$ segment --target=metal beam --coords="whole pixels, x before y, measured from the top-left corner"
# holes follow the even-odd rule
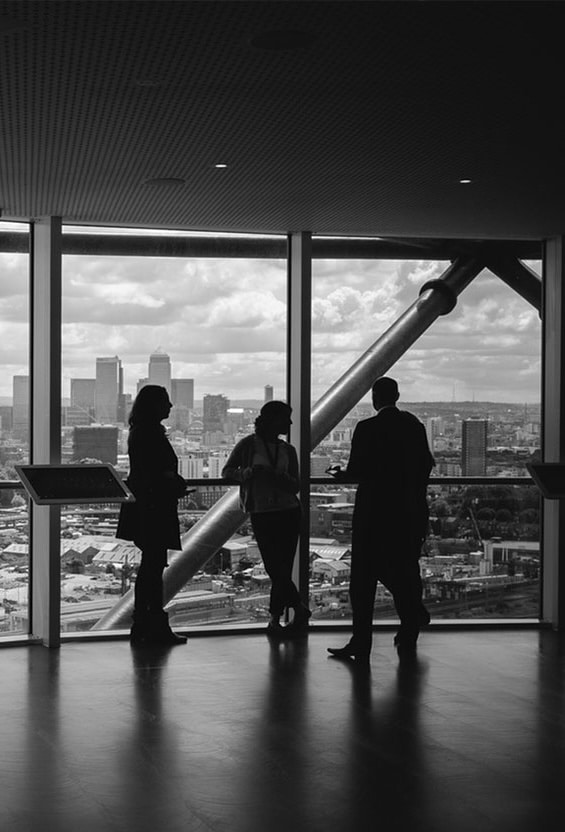
[[[431,281],[423,286],[419,297],[404,313],[357,361],[330,389],[315,405],[312,414],[312,445],[313,449],[348,413],[351,409],[370,389],[375,380],[386,373],[395,363],[438,317],[451,311],[459,294],[483,269],[484,261],[474,258],[459,258],[449,267],[440,280]]]
[[[409,308],[357,361],[316,404],[312,413],[311,440],[313,449],[370,389],[376,378],[385,373],[438,317],[451,311],[459,294],[483,269],[485,261],[475,258],[460,258],[451,265],[440,280],[434,280],[423,286],[419,297]],[[172,557],[164,576],[164,598],[167,603],[238,529],[246,517],[239,507],[238,488],[233,488],[214,505],[183,538],[183,549]],[[133,592],[131,589],[92,629],[107,630],[125,624],[133,609]]]
[[[63,232],[62,255],[119,256],[266,258],[284,258],[286,254],[286,237],[270,235],[221,235],[155,234],[152,229],[138,230],[136,234],[106,233],[102,229],[97,233],[84,233],[76,230]],[[313,259],[420,259],[452,261],[461,256],[469,257],[489,250],[496,259],[499,255],[529,260],[541,259],[543,246],[540,241],[501,240],[488,243],[484,241],[457,239],[401,238],[315,237],[311,240]],[[29,245],[27,231],[21,230],[14,223],[14,230],[0,229],[0,251],[27,253]]]
[[[542,357],[542,460],[548,463],[565,463],[565,236],[547,240],[544,265],[543,332]],[[542,576],[542,619],[551,623],[555,630],[565,630],[565,500],[543,499],[542,528],[543,569]]]
[[[486,265],[491,271],[535,308],[541,317],[542,305],[542,282],[538,275],[516,257],[510,256],[489,256]]]
[[[32,227],[31,288],[31,378],[30,391],[31,413],[31,464],[60,464],[61,434],[61,331],[62,299],[61,276],[61,218],[52,217],[35,221]],[[31,614],[30,627],[31,635],[41,640],[48,647],[60,647],[60,597],[61,585],[60,562],[60,506],[37,505],[32,502],[30,507],[31,573]]]

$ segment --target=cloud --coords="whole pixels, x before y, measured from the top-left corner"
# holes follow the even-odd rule
[[[149,354],[159,346],[171,356],[174,376],[194,378],[197,399],[205,392],[222,392],[230,398],[261,398],[264,384],[273,384],[282,398],[286,371],[286,264],[283,260],[84,257],[64,256],[63,277],[63,371],[66,388],[70,377],[94,377],[96,356],[118,354],[123,362],[127,389],[133,393],[138,378],[146,376]],[[523,401],[539,401],[541,328],[538,313],[494,275],[485,271],[464,290],[451,314],[439,317],[391,370],[401,379],[404,400],[451,399],[455,389],[457,397]],[[313,261],[313,339],[312,371],[313,399],[317,399],[377,340],[385,335],[401,314],[416,301],[421,285],[441,276],[449,264],[432,261],[350,260]],[[0,357],[4,371],[2,395],[11,395],[11,377],[28,367],[28,283],[26,255],[0,254]]]

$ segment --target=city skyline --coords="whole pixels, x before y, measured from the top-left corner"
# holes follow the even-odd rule
[[[286,264],[284,260],[85,257],[70,255],[64,257],[63,282],[63,397],[69,398],[70,378],[88,377],[95,355],[119,355],[124,367],[124,390],[134,392],[137,380],[147,375],[147,354],[161,346],[174,363],[176,376],[195,379],[202,394],[224,393],[231,399],[261,399],[265,383],[284,391],[286,374]],[[490,272],[484,271],[461,295],[453,312],[438,319],[388,372],[400,380],[402,400],[536,402],[540,401],[541,327],[538,312]],[[440,277],[449,264],[432,261],[313,261],[312,340],[312,400],[317,401],[417,298],[419,289],[427,280]],[[1,254],[3,295],[0,299],[0,358],[4,371],[0,384],[0,396],[10,396],[12,376],[27,374],[28,329],[27,256],[19,254]],[[539,262],[530,264],[539,274]]]

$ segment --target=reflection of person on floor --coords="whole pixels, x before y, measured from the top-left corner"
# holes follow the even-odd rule
[[[399,395],[397,383],[393,378],[382,377],[375,382],[372,391],[373,405],[378,415],[358,423],[353,434],[349,461],[346,471],[337,470],[334,475],[337,481],[359,482],[353,515],[350,595],[353,618],[353,633],[350,642],[344,648],[327,648],[334,657],[368,660],[371,648],[373,611],[377,582],[381,582],[392,594],[401,624],[394,641],[399,650],[414,651],[421,626],[429,623],[429,614],[422,603],[422,585],[419,566],[422,545],[427,533],[429,515],[426,496],[426,488],[431,470],[435,464],[429,448],[424,426],[413,414],[399,409],[396,405]]]
[[[249,512],[251,524],[266,571],[271,580],[268,633],[274,636],[296,635],[306,630],[310,611],[302,602],[297,588],[292,579],[292,570],[300,529],[300,506],[297,496],[299,488],[299,474],[297,454],[293,446],[279,437],[289,432],[291,421],[291,407],[282,401],[270,401],[263,406],[255,422],[255,433],[244,438],[235,446],[222,471],[222,477],[240,483],[240,499],[243,510]],[[294,620],[284,628],[279,620],[287,607],[294,610]]]
[[[129,420],[128,452],[130,461],[130,471],[127,482],[136,499],[134,503],[122,503],[115,537],[133,541],[142,552],[134,589],[134,619],[130,640],[135,644],[180,644],[186,642],[186,638],[176,634],[170,629],[167,615],[163,608],[163,572],[167,564],[167,549],[181,549],[177,504],[178,499],[186,492],[186,481],[177,473],[178,459],[165,434],[165,428],[160,422],[168,417],[172,406],[166,388],[156,385],[146,385],[139,392],[133,404]]]

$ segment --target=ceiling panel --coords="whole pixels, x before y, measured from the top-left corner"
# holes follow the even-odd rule
[[[305,230],[320,234],[486,239],[539,239],[561,233],[565,227],[562,102],[565,64],[561,38],[565,16],[562,2],[141,2],[0,0],[0,205],[4,217],[62,216],[67,222],[119,224],[210,230],[278,232]]]

